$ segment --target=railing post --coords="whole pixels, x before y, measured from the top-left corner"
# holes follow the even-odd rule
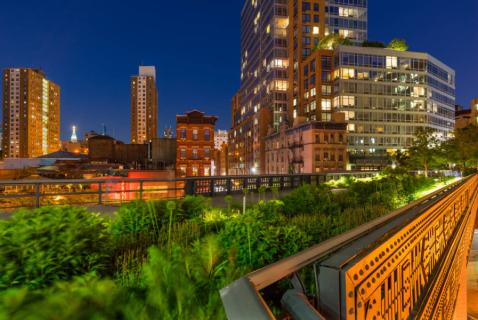
[[[102,183],[104,183],[100,181],[98,185],[98,204],[101,205],[102,205]]]
[[[210,181],[209,185],[210,189],[210,196],[212,197],[214,196],[215,180],[211,178]]]
[[[191,195],[189,196],[195,195],[195,180],[191,179],[187,179],[185,183],[185,195]]]
[[[227,191],[226,189],[228,195],[230,195],[232,192],[232,178],[230,177],[228,177],[226,181],[226,187]]]
[[[284,176],[280,176],[279,183],[279,190],[282,191],[283,191],[285,187],[284,186]]]
[[[35,184],[35,204],[36,208],[39,208],[41,205],[41,185],[42,184],[39,183]]]

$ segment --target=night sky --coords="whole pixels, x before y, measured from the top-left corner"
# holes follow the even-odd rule
[[[240,16],[243,0],[202,1],[194,0],[172,1],[158,0],[138,1],[106,0],[34,0],[0,1],[0,67],[29,67],[42,68],[49,78],[61,86],[62,99],[61,104],[62,138],[69,138],[71,125],[78,125],[81,136],[87,130],[101,131],[103,122],[109,134],[129,142],[130,114],[129,77],[136,73],[140,64],[156,66],[159,95],[159,128],[161,132],[164,126],[174,125],[175,115],[196,108],[220,117],[218,128],[230,128],[230,99],[239,86],[240,62]],[[381,0],[369,0],[369,39],[387,42],[395,37],[406,38],[413,51],[426,51],[455,69],[457,73],[457,104],[468,106],[471,99],[478,96],[478,0],[403,0],[399,1]]]

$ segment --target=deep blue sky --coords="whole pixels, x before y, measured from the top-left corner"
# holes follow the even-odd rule
[[[240,35],[240,16],[243,0],[214,0],[206,1],[190,0],[174,1],[158,0],[136,1],[106,0],[24,0],[20,1],[0,1],[0,67],[38,67],[44,69],[48,78],[61,85],[62,138],[68,137],[71,125],[78,125],[81,134],[90,129],[101,130],[101,124],[105,122],[109,133],[129,142],[130,110],[129,77],[136,73],[139,64],[156,65],[159,91],[159,128],[174,124],[176,114],[195,108],[220,116],[218,128],[230,128],[230,100],[239,85]],[[478,97],[478,0],[405,0],[399,1],[369,0],[369,39],[388,41],[394,37],[407,38],[412,50],[428,52],[457,70],[457,103],[468,106],[472,97]]]

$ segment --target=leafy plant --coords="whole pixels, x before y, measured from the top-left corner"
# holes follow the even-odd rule
[[[399,39],[395,38],[388,44],[387,48],[390,49],[398,51],[406,51],[410,48],[409,47],[407,43],[406,40],[402,39]]]
[[[100,275],[107,273],[110,267],[111,243],[107,225],[103,219],[83,208],[77,207],[61,207],[57,206],[30,210],[21,210],[13,214],[11,219],[0,222],[0,281],[0,288],[23,286],[34,289],[46,287],[59,280],[68,280],[76,276],[94,272]]]
[[[259,207],[256,207],[247,211],[246,214],[230,221],[226,222],[224,230],[220,232],[219,237],[224,247],[235,252],[237,256],[237,262],[239,266],[254,268],[259,268],[273,262],[291,255],[306,247],[309,243],[309,237],[296,227],[283,224],[285,218],[277,213],[269,207],[265,211]]]

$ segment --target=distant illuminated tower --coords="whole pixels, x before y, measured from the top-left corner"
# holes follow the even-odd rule
[[[9,68],[4,70],[2,79],[3,113],[2,127],[3,131],[3,154],[5,158],[32,158],[58,151],[60,147],[60,87],[52,81],[48,80],[42,70],[27,68]]]
[[[154,66],[140,66],[138,75],[131,77],[131,142],[134,144],[142,144],[157,138],[157,122],[158,96],[156,82],[156,71]]]
[[[71,142],[75,143],[79,142],[78,141],[76,130],[77,129],[76,126],[72,126],[72,129]]]

